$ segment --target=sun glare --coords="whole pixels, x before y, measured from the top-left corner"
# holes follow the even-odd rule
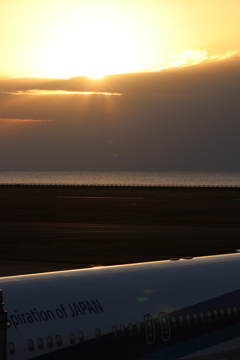
[[[103,78],[106,74],[107,73],[103,73],[100,71],[93,72],[95,71],[91,72],[89,73],[91,74],[87,74],[87,77],[91,79],[99,79]]]
[[[131,19],[120,13],[98,7],[93,10],[85,12],[85,16],[79,20],[70,18],[65,27],[57,27],[57,30],[51,32],[48,36],[45,46],[45,52],[41,56],[43,59],[42,66],[49,75],[54,76],[64,75],[71,76],[85,75],[91,78],[100,78],[107,74],[128,72],[131,67],[134,72],[141,57],[139,51],[139,40],[135,29],[132,25]]]

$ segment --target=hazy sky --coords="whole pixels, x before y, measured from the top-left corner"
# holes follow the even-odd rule
[[[240,0],[120,0],[0,0],[0,170],[224,170],[240,170],[239,154],[240,114],[240,28],[239,24]]]

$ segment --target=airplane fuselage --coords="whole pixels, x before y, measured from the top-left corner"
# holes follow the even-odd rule
[[[7,359],[20,360],[35,359],[39,360],[82,359],[132,359],[136,358],[155,359],[208,359],[213,358],[222,359],[235,358],[240,355],[240,281],[238,275],[240,264],[240,254],[227,255],[128,265],[48,273],[0,278],[0,287],[3,291],[4,301],[4,308],[8,313],[8,321],[12,324],[7,330]]]

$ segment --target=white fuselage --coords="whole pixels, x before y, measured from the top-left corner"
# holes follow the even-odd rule
[[[233,358],[240,353],[240,280],[238,275],[240,267],[240,254],[227,255],[129,265],[107,267],[0,278],[0,287],[3,291],[4,301],[4,308],[8,313],[8,320],[12,325],[7,331],[7,359],[24,360],[35,358],[40,359],[92,359],[97,356],[103,359],[117,359],[144,358],[149,359],[206,358],[210,356],[218,358]]]

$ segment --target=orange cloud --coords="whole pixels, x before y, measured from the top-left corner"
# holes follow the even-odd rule
[[[42,122],[51,122],[55,120],[48,120],[32,119],[27,119],[11,118],[0,118],[0,121],[3,122],[18,122],[16,123],[25,122],[37,123]]]
[[[73,91],[59,90],[39,90],[37,89],[35,90],[18,91],[14,92],[3,92],[4,94],[23,95],[95,95],[114,96],[119,96],[123,95],[121,93],[101,92],[88,91],[88,92]]]

